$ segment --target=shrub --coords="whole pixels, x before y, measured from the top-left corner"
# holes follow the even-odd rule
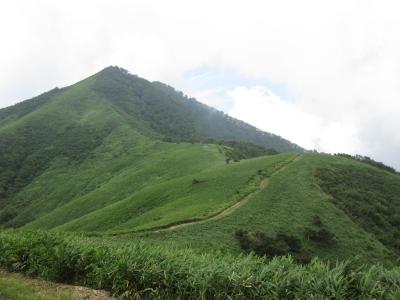
[[[367,232],[373,234],[375,238],[396,255],[400,255],[397,235],[400,234],[400,177],[390,175],[377,169],[355,166],[338,164],[329,168],[320,168],[316,170],[315,175],[322,190],[332,197],[329,197],[333,204],[349,216],[353,222],[359,225]]]
[[[318,230],[308,229],[306,229],[305,236],[308,239],[319,243],[326,244],[331,244],[335,242],[335,237],[334,233],[331,232],[325,228],[322,228]]]
[[[322,222],[320,217],[317,215],[316,214],[313,218],[312,224],[316,226],[320,227],[322,226]]]
[[[309,261],[309,256],[302,248],[301,240],[294,236],[281,233],[277,234],[275,238],[269,236],[265,233],[260,231],[248,232],[243,230],[239,230],[235,232],[235,236],[238,241],[241,248],[242,249],[247,252],[253,252],[260,256],[274,257],[275,256],[283,256],[291,253],[298,262],[305,262]]]
[[[354,156],[348,154],[342,153],[336,153],[335,156],[343,157],[359,161],[381,169],[389,172],[394,174],[398,174],[394,168],[390,166],[388,166],[381,162],[376,161],[371,158],[367,156],[358,155],[358,154]]]

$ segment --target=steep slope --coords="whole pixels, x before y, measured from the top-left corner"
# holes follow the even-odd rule
[[[185,97],[171,88],[139,78],[118,67],[110,67],[70,87],[54,90],[11,107],[0,110],[0,224],[17,227],[38,219],[54,211],[55,223],[48,222],[45,227],[55,227],[131,196],[147,185],[163,182],[221,165],[228,161],[265,154],[271,152],[252,144],[223,142],[218,145],[206,145],[216,141],[210,139],[226,139],[255,142],[266,147],[302,151],[298,147],[276,136],[265,134],[244,123],[227,117],[223,114]],[[200,140],[205,144],[179,144],[184,140],[192,142]]]
[[[148,133],[152,132],[155,137],[162,137],[168,140],[189,140],[208,139],[242,141],[253,143],[268,148],[272,148],[280,152],[303,152],[302,148],[274,134],[263,132],[258,129],[243,122],[230,117],[223,113],[185,96],[171,87],[159,82],[153,83],[130,74],[125,70],[115,67],[109,67],[96,75],[95,92],[114,103],[126,117],[129,122],[135,121],[136,128],[140,122],[140,128]]]
[[[122,123],[118,123],[118,115],[114,113],[110,104],[97,97],[93,96],[89,89],[94,80],[89,79],[70,88],[54,91],[34,99],[39,105],[31,105],[30,101],[19,104],[8,110],[7,114],[3,116],[0,132],[0,209],[6,205],[8,200],[48,168],[53,161],[62,158],[73,164],[78,164],[86,159],[95,148],[102,144],[105,138]],[[14,212],[8,212],[9,219]]]

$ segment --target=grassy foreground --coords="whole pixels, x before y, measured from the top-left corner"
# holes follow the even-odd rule
[[[76,283],[90,287],[109,290],[115,295],[121,295],[127,298],[143,298],[224,299],[228,298],[245,299],[329,299],[400,299],[400,268],[387,269],[379,265],[359,265],[354,260],[329,264],[316,259],[307,265],[296,265],[290,257],[275,258],[269,261],[261,257],[225,254],[216,252],[199,255],[190,250],[185,250],[156,246],[141,242],[137,243],[85,238],[65,234],[36,231],[28,232],[7,231],[0,233],[0,267],[9,271],[18,272],[52,281],[68,283]]]

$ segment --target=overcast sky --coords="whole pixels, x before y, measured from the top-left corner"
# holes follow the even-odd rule
[[[5,107],[53,88],[71,84],[92,74],[109,65],[118,65],[144,78],[166,82],[203,102],[267,131],[278,134],[306,148],[329,152],[344,152],[368,155],[400,169],[400,3],[396,1],[250,1],[148,1],[70,1],[31,1],[1,0],[0,8],[0,107]]]

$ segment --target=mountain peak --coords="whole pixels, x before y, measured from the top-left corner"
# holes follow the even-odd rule
[[[104,68],[104,69],[99,72],[110,71],[117,71],[125,73],[129,73],[128,70],[125,69],[116,65],[111,65]]]
[[[202,140],[207,139],[248,142],[267,148],[272,148],[281,152],[303,152],[302,148],[276,135],[264,132],[246,123],[228,116],[222,112],[196,101],[170,86],[159,82],[151,82],[130,73],[126,69],[116,66],[109,66],[97,74],[94,90],[103,99],[109,100],[121,114],[128,118],[130,123],[135,119],[135,124],[139,124],[154,133],[154,137],[177,141],[188,140]]]
[[[120,74],[124,74],[126,75],[131,73],[127,70],[121,67],[115,65],[111,65],[109,66],[108,66],[103,69],[96,74],[97,75],[102,74],[100,75],[109,74],[114,74],[118,73]]]

